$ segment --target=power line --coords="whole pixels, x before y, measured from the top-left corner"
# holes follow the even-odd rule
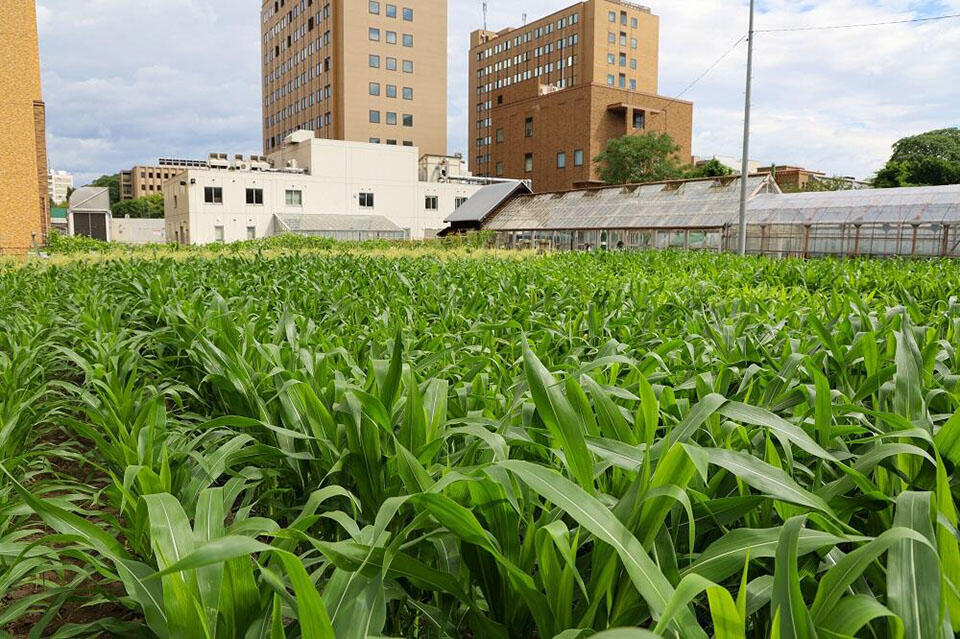
[[[939,16],[892,21],[883,22],[839,25],[831,25],[769,29],[758,29],[756,33],[773,33],[792,32],[815,31],[864,28],[881,26],[938,21],[950,19],[960,18],[960,14],[950,14]]]
[[[704,78],[735,50],[742,43],[748,38],[744,35],[732,45],[730,49],[725,52],[700,75],[677,95],[676,99],[680,98],[684,95]]]

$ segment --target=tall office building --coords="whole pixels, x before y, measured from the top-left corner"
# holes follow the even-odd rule
[[[592,159],[602,151],[610,139],[649,131],[669,133],[681,150],[677,153],[682,163],[691,163],[693,103],[658,95],[659,19],[649,8],[623,0],[585,0],[520,27],[497,31],[477,30],[471,33],[469,115],[470,169],[477,175],[530,179],[535,191],[561,190],[600,182]]]
[[[34,0],[1,0],[0,5],[0,39],[4,44],[4,69],[0,76],[0,146],[0,254],[18,254],[27,251],[34,242],[43,243],[49,224],[45,131],[45,106],[42,100],[36,8]]]
[[[298,129],[315,130],[316,137],[419,147],[420,153],[446,155],[447,77],[447,0],[397,0],[396,4],[380,0],[266,0],[262,5],[263,146],[266,154],[280,147],[284,138]]]

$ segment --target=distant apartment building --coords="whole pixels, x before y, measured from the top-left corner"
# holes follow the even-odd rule
[[[127,171],[120,172],[120,200],[129,200],[161,193],[163,182],[177,175],[188,168],[201,168],[207,166],[206,161],[178,159],[161,158],[156,165],[138,165]]]
[[[74,179],[72,175],[64,171],[58,171],[51,169],[47,171],[47,190],[50,200],[56,204],[61,204],[66,202],[70,192],[74,186]]]
[[[659,18],[646,7],[620,0],[585,0],[520,27],[496,31],[477,30],[471,33],[469,109],[470,169],[477,175],[530,179],[535,191],[563,190],[600,181],[593,160],[611,139],[647,132],[667,132],[680,148],[678,155],[683,164],[691,162],[693,104],[658,95]]]
[[[312,131],[302,130],[289,135],[269,156],[230,157],[226,154],[211,154],[207,168],[191,168],[163,184],[167,241],[184,244],[242,241],[286,233],[327,237],[344,240],[433,238],[446,227],[445,218],[493,179],[472,177],[461,157],[420,155],[417,148],[317,139]]]
[[[0,137],[0,254],[22,254],[32,247],[34,242],[43,243],[50,223],[47,184],[47,166],[45,132],[45,106],[42,98],[36,9],[34,0],[3,0],[0,4],[0,38],[4,43],[3,71],[0,75],[0,127],[3,133]]]
[[[447,0],[399,0],[395,3],[378,0],[265,0],[261,9],[263,141],[265,154],[278,149],[286,137],[296,130],[312,130],[321,138],[401,146],[416,146],[425,154],[442,155],[447,153]]]

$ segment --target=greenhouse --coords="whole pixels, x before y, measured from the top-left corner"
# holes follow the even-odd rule
[[[499,248],[534,248],[542,250],[628,250],[659,249],[736,250],[741,180],[733,176],[537,194],[516,193],[485,210],[473,211],[478,228],[495,232],[494,243]],[[784,257],[793,256],[960,256],[960,186],[928,187],[783,194],[769,175],[748,177],[747,252]]]

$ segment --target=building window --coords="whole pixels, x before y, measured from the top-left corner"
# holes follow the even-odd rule
[[[557,152],[557,169],[564,169],[566,166],[566,156],[565,152]]]
[[[503,163],[499,161],[498,161],[495,166],[495,173],[498,177],[503,175]]]
[[[256,238],[256,227],[254,226],[247,226],[246,230],[247,234],[247,240],[255,240]]]
[[[638,20],[636,17],[632,17],[634,18],[631,18],[631,28],[637,28],[638,26]]]
[[[614,53],[608,53],[607,60],[608,58],[608,64],[612,65],[616,63],[616,57]]]
[[[369,3],[369,12],[372,14],[379,15],[380,11],[380,3],[375,0],[371,0]]]
[[[434,195],[429,195],[425,197],[425,210],[438,210],[438,196]]]
[[[616,14],[613,10],[608,13],[608,18],[609,22],[614,23],[616,22]]]
[[[397,44],[397,33],[394,31],[386,31],[385,40],[387,44]]]
[[[369,66],[372,68],[380,68],[380,56],[371,54],[369,57]]]
[[[374,124],[380,123],[380,112],[376,110],[369,110],[369,122]]]
[[[413,34],[403,34],[402,39],[402,45],[405,47],[413,47]]]
[[[504,134],[504,130],[502,128],[498,128],[495,133],[495,138],[497,143],[503,143],[505,138]]]
[[[386,125],[397,125],[397,114],[394,112],[386,112]]]
[[[611,74],[608,74],[607,79],[607,83],[610,87],[615,85],[615,76]]]
[[[636,58],[631,58],[630,63],[630,68],[634,70],[636,70],[638,66]]]
[[[619,74],[618,77],[618,84],[619,88],[626,88],[626,78],[625,74]]]
[[[617,43],[616,42],[616,34],[612,32],[608,32],[608,43],[613,44]]]
[[[403,60],[402,69],[404,73],[413,73],[414,69],[414,65],[413,61],[409,60]]]
[[[638,48],[638,42],[636,38],[631,38],[630,42],[630,46],[633,50]]]
[[[298,190],[286,190],[285,195],[285,201],[287,206],[302,206],[302,191]]]
[[[627,16],[626,12],[622,11],[620,13],[620,21],[623,26],[627,26]]]
[[[645,128],[645,115],[643,111],[637,110],[633,110],[633,129],[641,129]]]
[[[413,9],[409,8],[404,8],[402,15],[404,21],[413,21],[414,15]]]
[[[622,67],[626,67],[627,63],[627,57],[625,53],[620,53],[619,56],[619,66]]]
[[[252,205],[263,205],[263,190],[256,188],[246,188],[246,203]]]
[[[370,27],[368,33],[369,40],[374,41],[380,41],[380,30],[377,28]]]
[[[374,208],[374,193],[363,192],[359,194],[359,204],[361,208]]]
[[[527,153],[524,157],[524,168],[525,172],[533,172],[533,153]]]
[[[372,137],[368,139],[371,144],[379,144],[380,142],[380,138],[376,137]]]
[[[387,145],[397,146],[397,140],[395,139],[387,139],[386,142]]]
[[[525,120],[524,130],[525,132],[525,137],[533,137],[533,117],[526,117]]]
[[[413,100],[413,87],[403,87],[402,94],[404,100]],[[395,86],[394,89],[395,91]]]
[[[455,209],[460,207],[469,199],[466,197],[456,197],[455,200]]]
[[[629,84],[630,82],[630,89],[635,91],[637,87],[636,80],[634,79],[630,79]]]
[[[403,142],[403,146],[407,147],[411,147],[414,146],[413,141],[409,140],[404,140]]]
[[[214,238],[215,242],[222,243],[225,241],[225,237],[224,226],[220,225],[216,225],[214,228]]]
[[[397,58],[387,57],[386,60],[386,69],[392,71],[397,71]]]
[[[380,96],[380,84],[376,82],[369,82],[369,94],[372,96]]]
[[[204,187],[204,199],[205,203],[223,204],[223,200],[222,187]]]
[[[386,16],[389,18],[396,18],[397,14],[397,9],[396,5],[390,4],[386,4]]]
[[[405,127],[413,127],[413,114],[403,114],[402,119],[402,125]]]

